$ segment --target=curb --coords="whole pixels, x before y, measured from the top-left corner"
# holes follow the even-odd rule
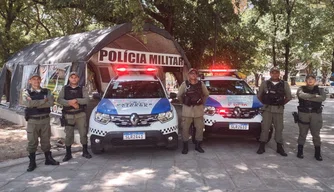
[[[28,157],[22,157],[17,159],[12,159],[4,161],[5,162],[0,162],[0,169],[3,168],[14,166],[30,162]],[[61,156],[65,154],[67,150],[63,149],[59,151],[53,151],[51,150],[53,158],[54,157]],[[39,160],[43,159],[45,158],[43,153],[36,153],[36,161]],[[82,149],[81,145],[80,147],[72,147],[72,153],[81,151]]]

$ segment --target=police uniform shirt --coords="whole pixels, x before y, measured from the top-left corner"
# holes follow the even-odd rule
[[[45,101],[45,99],[39,100],[32,100],[27,98],[30,98],[30,95],[27,89],[24,89],[23,91],[22,104],[27,107],[30,108],[36,107],[37,108],[47,108],[52,106],[54,102],[54,98],[49,89],[46,91],[48,91],[47,96],[46,98],[49,100]],[[30,92],[35,92],[40,93],[42,89],[38,89],[36,90],[32,88],[30,88]],[[33,115],[36,116],[40,116],[38,115]]]
[[[89,97],[87,89],[84,87],[82,87],[82,92],[83,98],[76,98],[76,101],[77,99],[79,105],[87,105],[89,101]],[[65,87],[64,85],[60,92],[58,98],[57,102],[62,105],[66,107],[67,107],[71,106],[68,104],[68,100],[64,99],[65,97]],[[73,109],[69,111],[75,111],[80,109]],[[77,88],[78,86],[74,87],[71,88]]]
[[[274,113],[283,113],[284,111],[284,106],[280,106],[268,105],[264,104],[263,110],[268,111]],[[284,82],[284,86],[285,100],[291,100],[292,98],[291,90],[289,85],[285,80]],[[264,92],[265,93],[267,90],[267,85],[266,81],[263,81],[259,88],[259,91],[257,95],[261,102],[262,100],[262,98],[261,98]],[[278,83],[280,82],[274,82],[270,80],[274,85]]]
[[[326,100],[326,95],[323,88],[319,88],[320,92],[320,95],[318,95],[307,93],[304,92],[302,87],[299,87],[297,91],[297,97],[302,99],[311,101],[316,102],[322,102]],[[312,89],[314,87],[311,87],[307,86],[308,89]]]
[[[182,116],[185,117],[202,117],[204,114],[204,106],[207,99],[209,95],[209,92],[207,88],[203,82],[201,82],[202,87],[203,99],[203,104],[201,105],[197,105],[191,106],[183,105],[182,108]],[[184,81],[179,88],[178,94],[177,97],[180,102],[183,103],[183,94],[185,94],[186,90],[186,84]]]

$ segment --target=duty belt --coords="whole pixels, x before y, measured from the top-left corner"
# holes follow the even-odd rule
[[[298,111],[305,113],[322,113],[322,107],[317,109],[311,108],[302,107],[298,106]]]
[[[86,112],[85,111],[84,109],[79,109],[81,110],[71,111],[67,111],[63,110],[62,113],[65,114],[71,114],[69,115],[77,114],[82,112]]]
[[[49,114],[48,115],[38,116],[30,116],[29,119],[33,119],[40,120],[45,119],[50,117]]]

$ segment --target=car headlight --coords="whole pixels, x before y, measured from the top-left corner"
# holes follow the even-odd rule
[[[172,119],[173,117],[173,112],[171,111],[170,111],[163,113],[159,113],[158,116],[158,120],[162,123],[164,123]]]
[[[215,107],[209,106],[208,106],[204,108],[204,113],[207,115],[213,115],[217,112],[216,111]]]
[[[111,119],[110,115],[98,112],[96,112],[95,115],[95,121],[96,121],[102,124],[107,124],[109,123]]]

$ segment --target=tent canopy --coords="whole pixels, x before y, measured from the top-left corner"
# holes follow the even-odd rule
[[[131,50],[131,47],[138,51],[140,51],[167,53],[171,52],[179,54],[184,60],[185,68],[190,68],[190,65],[182,49],[179,45],[168,32],[151,24],[145,24],[143,28],[142,34],[147,34],[147,43],[144,43],[140,40],[138,35],[132,31],[132,24],[128,23],[117,25],[109,28],[101,29],[45,40],[41,42],[32,44],[24,48],[13,55],[9,59],[5,64],[0,74],[0,94],[2,97],[5,83],[10,84],[10,106],[17,106],[19,102],[19,92],[24,83],[27,83],[25,75],[24,67],[31,66],[31,67],[49,64],[52,65],[57,65],[66,63],[75,64],[75,69],[72,64],[72,70],[75,70],[84,76],[87,63],[102,49],[111,45],[114,47],[118,48]],[[11,71],[11,77],[8,77],[8,71]],[[183,78],[181,73],[178,79]]]
[[[88,61],[92,55],[113,41],[126,34],[132,31],[132,24],[127,23],[125,24],[117,25],[113,27],[81,33],[45,40],[41,42],[32,44],[24,48],[10,57],[8,61],[5,64],[8,70],[12,70],[16,64],[25,65],[51,64],[54,63],[70,63],[82,61]],[[145,23],[143,31],[150,31],[158,34],[168,39],[173,41],[176,48],[184,59],[187,66],[191,67],[182,49],[179,45],[168,32],[153,25]]]

